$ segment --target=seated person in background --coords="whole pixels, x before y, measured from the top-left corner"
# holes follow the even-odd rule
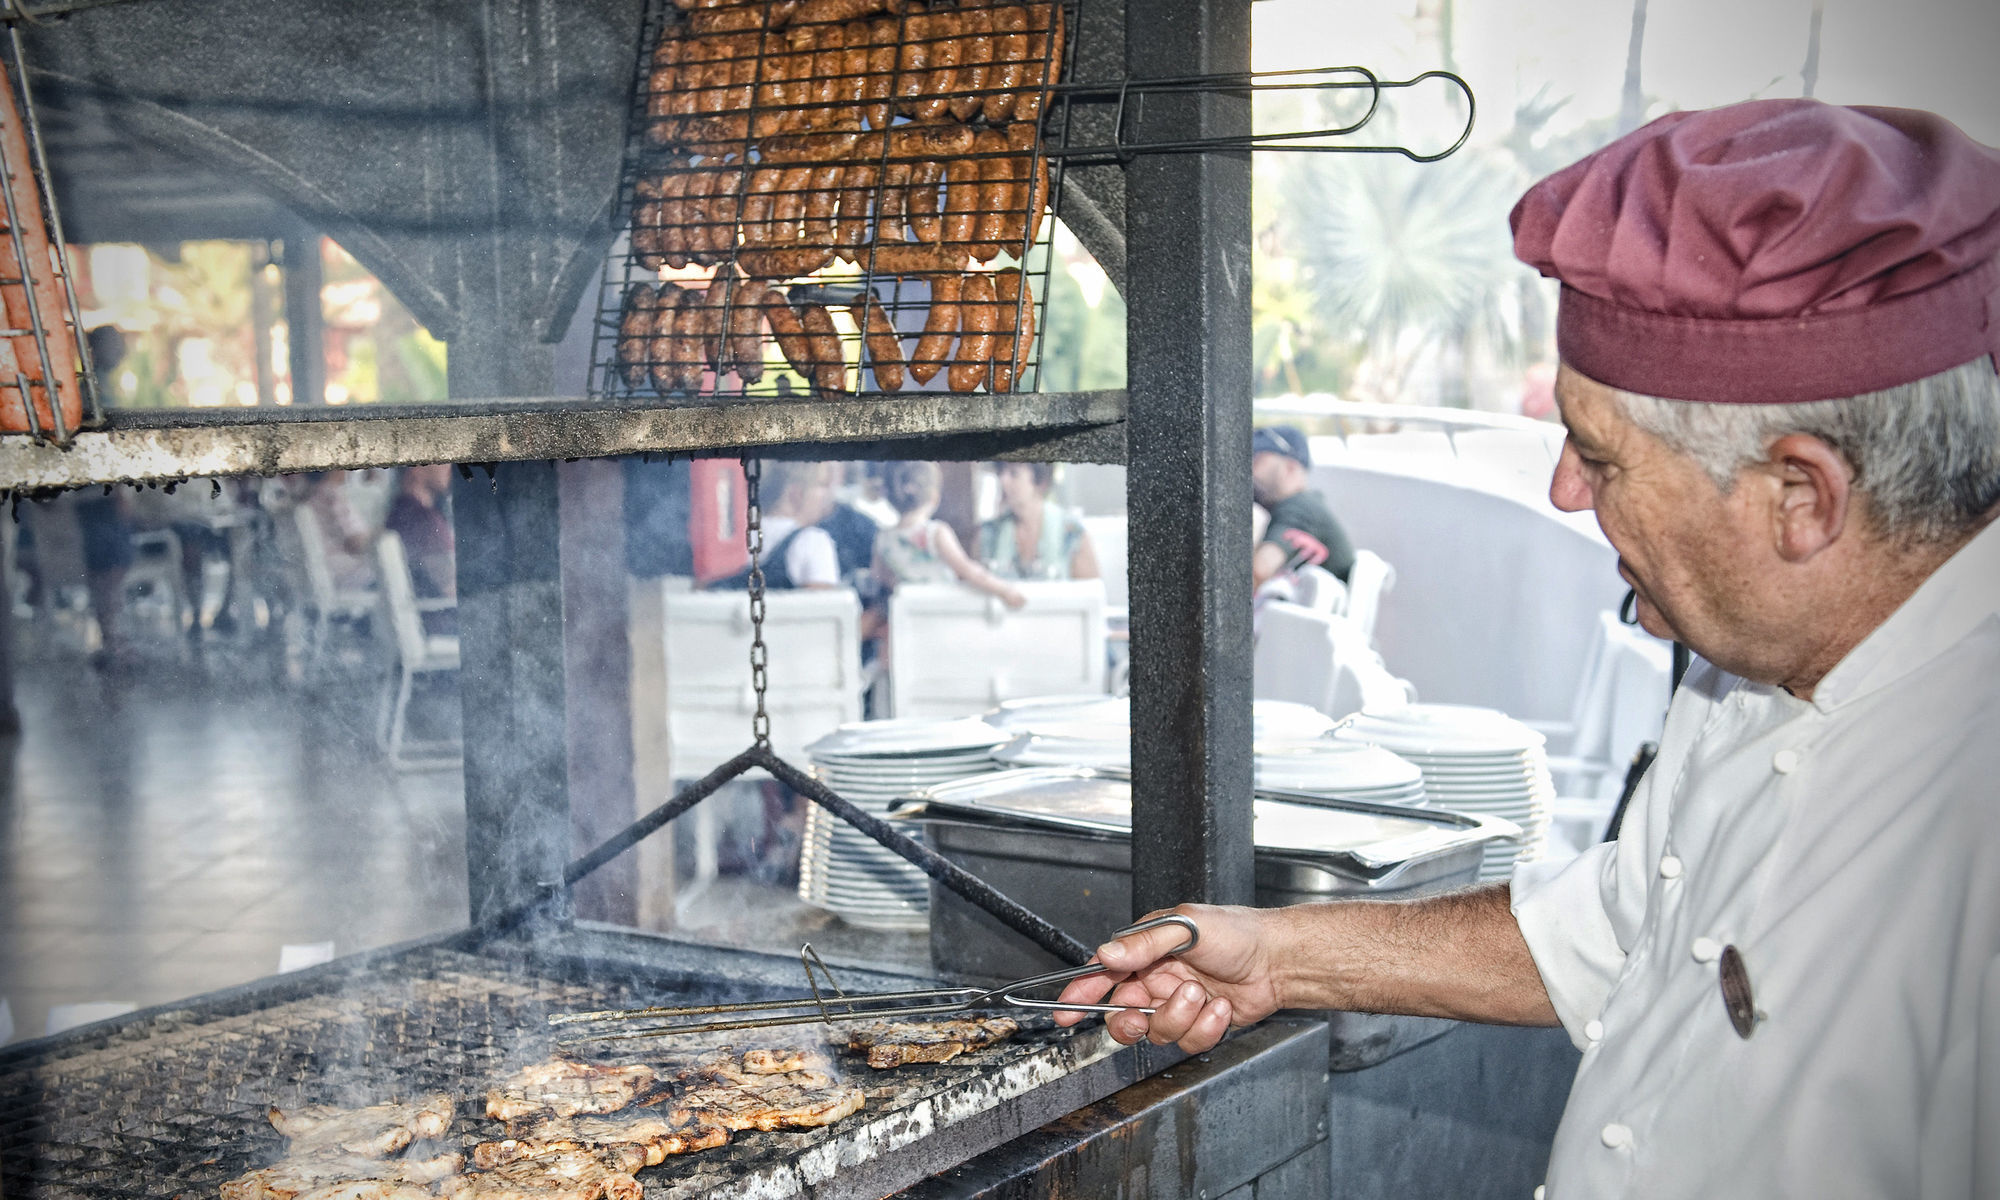
[[[398,479],[396,494],[386,518],[385,529],[397,533],[403,542],[415,592],[421,599],[455,598],[455,531],[447,509],[452,464],[429,464],[405,468]]]
[[[325,471],[282,476],[280,488],[266,490],[266,504],[279,519],[290,519],[291,510],[300,506],[309,509],[317,520],[329,572],[335,587],[343,591],[360,591],[372,587],[375,577],[370,555],[374,532],[357,512],[347,493],[347,471]]]
[[[1048,498],[1055,478],[1052,464],[1009,462],[995,466],[1003,507],[1000,514],[980,525],[980,559],[1002,579],[1033,580],[1095,579],[1100,573],[1093,546],[1079,515]]]
[[[905,583],[946,582],[954,579],[999,598],[1011,608],[1019,609],[1026,603],[1023,593],[966,555],[952,529],[934,516],[940,500],[941,474],[934,462],[896,462],[888,467],[887,495],[901,516],[896,525],[881,530],[874,541],[874,573],[886,591]]]
[[[843,585],[835,542],[819,524],[834,510],[834,480],[839,464],[820,462],[765,461],[763,465],[759,494],[763,507],[761,568],[766,589],[833,589]],[[750,569],[716,581],[711,588],[732,589],[746,587]]]
[[[1256,429],[1253,434],[1251,467],[1253,499],[1270,514],[1264,534],[1253,555],[1253,588],[1261,587],[1272,578],[1299,565],[1320,565],[1346,583],[1354,562],[1354,551],[1348,536],[1318,492],[1307,486],[1311,457],[1304,434],[1294,426],[1280,425]]]

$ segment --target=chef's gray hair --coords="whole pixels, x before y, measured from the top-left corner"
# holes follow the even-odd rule
[[[1839,451],[1856,471],[1856,487],[1869,498],[1869,509],[1882,534],[1910,543],[1950,541],[1971,529],[2000,501],[2000,376],[1985,357],[1899,387],[1842,399],[1771,405],[1696,403],[1614,391],[1627,418],[1677,451],[1688,455],[1726,492],[1742,468],[1762,459],[1775,439],[1797,432],[1819,438]]]

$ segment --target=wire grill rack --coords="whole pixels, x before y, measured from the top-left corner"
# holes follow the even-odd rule
[[[1002,392],[1033,389],[1048,266],[1046,217],[1061,190],[1061,161],[1047,153],[1068,124],[1057,86],[1075,17],[1073,0],[958,0],[927,5],[917,0],[655,0],[644,25],[620,205],[624,242],[608,259],[598,299],[590,391],[599,398],[935,390]]]

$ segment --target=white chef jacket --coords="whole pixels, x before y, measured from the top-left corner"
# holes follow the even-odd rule
[[[1658,758],[1633,798],[1619,838],[1562,865],[1523,864],[1513,875],[1513,910],[1560,1019],[1584,1056],[1554,1144],[1545,1190],[1550,1200],[1615,1197],[2000,1198],[2000,521],[1959,551],[1821,681],[1810,703],[1697,662],[1671,705]],[[1760,1017],[1747,1040],[1731,1027],[1720,988],[1718,956],[1727,945],[1740,951]]]

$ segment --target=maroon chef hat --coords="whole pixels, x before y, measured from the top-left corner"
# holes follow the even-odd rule
[[[1660,118],[1531,187],[1510,215],[1519,258],[1562,283],[1557,335],[1560,358],[1588,377],[1623,390],[1667,398],[1732,403],[1785,403],[1845,397],[1907,383],[1989,355],[2000,368],[2000,155],[1941,118],[1916,110],[1841,107],[1802,99],[1757,101]]]

